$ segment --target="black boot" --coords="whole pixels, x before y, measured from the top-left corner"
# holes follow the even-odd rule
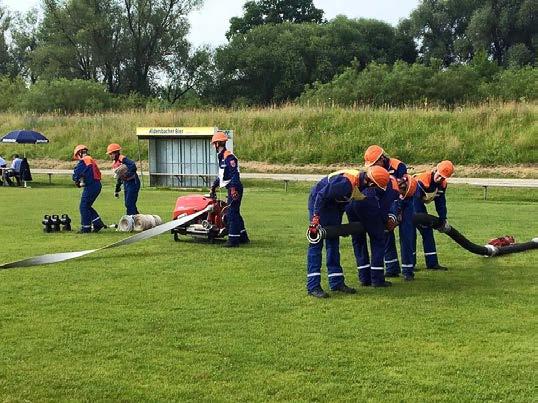
[[[350,294],[354,294],[356,293],[356,289],[349,287],[344,283],[343,283],[338,286],[332,289],[332,291],[342,292],[343,293]]]
[[[308,291],[308,295],[310,295],[317,298],[327,298],[330,296],[319,286],[312,290]]]

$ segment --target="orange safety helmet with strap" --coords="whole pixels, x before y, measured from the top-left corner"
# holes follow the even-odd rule
[[[437,165],[436,169],[438,174],[445,179],[449,178],[453,175],[454,171],[454,166],[452,162],[448,160],[443,160]]]
[[[81,158],[79,154],[81,151],[86,150],[87,152],[88,148],[88,147],[80,144],[76,146],[73,152],[73,160],[80,160]]]
[[[112,143],[108,145],[106,153],[109,154],[110,154],[116,151],[121,151],[121,147],[119,144],[115,143]]]
[[[364,156],[365,166],[369,167],[373,165],[378,161],[381,156],[385,154],[384,149],[377,145],[370,145],[365,152]]]
[[[211,143],[212,144],[220,142],[225,142],[228,140],[228,136],[223,132],[222,131],[218,131],[212,136]]]
[[[366,172],[369,179],[377,185],[380,189],[386,190],[388,184],[390,179],[390,176],[388,172],[385,168],[378,166],[370,166]]]
[[[406,184],[405,192],[402,196],[404,199],[409,198],[411,198],[415,193],[417,189],[418,185],[418,183],[416,179],[410,175],[406,174],[405,174],[403,182],[407,183]]]

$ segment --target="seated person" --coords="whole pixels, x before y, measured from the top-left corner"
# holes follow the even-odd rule
[[[13,155],[13,160],[10,169],[6,172],[5,177],[6,180],[11,187],[13,184],[10,178],[12,177],[16,178],[17,186],[21,186],[21,175],[20,175],[22,159],[20,158],[18,154]]]
[[[2,156],[0,156],[0,168],[7,168],[7,164],[5,160],[5,159],[2,158]],[[1,170],[0,181],[0,185],[1,187],[4,183],[4,176],[5,170],[3,169]]]

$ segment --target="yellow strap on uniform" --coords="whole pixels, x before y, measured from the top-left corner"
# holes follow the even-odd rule
[[[435,189],[433,192],[427,193],[422,197],[423,202],[427,204],[427,203],[431,203],[435,198],[437,195],[438,189]]]

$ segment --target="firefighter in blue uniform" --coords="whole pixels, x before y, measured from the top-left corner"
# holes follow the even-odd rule
[[[417,181],[412,177],[406,174],[402,179],[398,180],[392,176],[384,196],[381,201],[382,207],[386,215],[385,234],[385,255],[386,277],[398,277],[400,270],[394,232],[395,227],[399,226],[399,234],[403,276],[405,281],[410,281],[414,280],[414,251],[415,229],[412,220],[414,212],[413,203],[413,197],[417,188]]]
[[[137,172],[136,162],[126,157],[120,153],[121,149],[120,145],[116,143],[108,144],[107,153],[112,160],[112,168],[117,171],[117,175],[114,196],[118,199],[122,184],[124,187],[124,201],[127,215],[134,215],[139,214],[139,212],[136,205],[140,188],[140,181]],[[125,168],[121,167],[125,164]]]
[[[377,181],[378,187],[366,189],[363,193],[365,197],[361,200],[353,201],[346,206],[346,212],[349,222],[361,222],[366,229],[366,233],[352,235],[352,243],[356,261],[358,272],[359,281],[362,286],[386,287],[392,284],[385,280],[384,273],[383,260],[385,244],[385,213],[381,201],[387,188],[389,181],[389,173],[383,168],[375,165],[368,168],[369,170],[378,169],[385,171],[386,175]],[[368,252],[367,239],[367,235],[370,241],[371,255],[371,260]]]
[[[80,202],[81,226],[80,233],[90,233],[93,227],[94,233],[99,231],[105,226],[96,210],[92,206],[101,191],[101,173],[96,162],[88,153],[88,148],[83,145],[77,145],[74,150],[73,159],[78,161],[73,173],[72,178],[77,187],[83,187],[83,190]]]
[[[215,180],[211,188],[211,194],[214,198],[217,187],[226,188],[228,193],[227,195],[228,211],[227,217],[228,233],[228,241],[222,246],[227,247],[235,247],[250,242],[240,210],[243,193],[243,187],[240,178],[240,173],[238,161],[234,154],[226,149],[226,143],[228,136],[223,132],[216,132],[212,138],[211,143],[215,148],[218,155],[219,171],[219,175]]]
[[[418,188],[413,200],[414,208],[415,213],[427,213],[426,204],[434,201],[438,217],[446,223],[447,215],[446,198],[445,194],[447,187],[447,179],[451,177],[454,172],[454,167],[451,161],[445,160],[439,163],[433,170],[415,175],[418,183]],[[432,228],[424,228],[419,226],[418,229],[422,237],[426,268],[432,270],[447,270],[447,268],[439,264],[433,232]],[[415,264],[416,262],[416,230],[415,232],[414,248],[415,256]]]
[[[414,250],[415,229],[412,223],[413,209],[412,196],[414,193],[405,192],[408,194],[400,201],[394,198],[400,197],[399,188],[403,187],[407,188],[408,183],[416,187],[416,183],[409,182],[409,177],[407,173],[407,166],[401,161],[395,158],[388,157],[383,148],[378,145],[371,145],[366,150],[364,156],[365,166],[372,166],[376,165],[381,166],[388,170],[392,178],[396,180],[398,186],[391,186],[392,180],[389,184],[388,190],[383,197],[385,210],[397,206],[400,212],[399,216],[392,215],[388,217],[387,226],[400,224],[400,244],[402,256],[402,267],[405,281],[413,280],[414,273],[414,258],[412,254]],[[385,240],[385,254],[384,261],[387,277],[399,277],[400,269],[393,230],[387,229]]]
[[[344,170],[333,173],[324,178],[313,187],[310,193],[308,204],[310,223],[309,231],[312,235],[316,234],[319,226],[340,225],[347,204],[353,200],[362,200],[366,196],[361,192],[373,186],[385,187],[388,180],[388,172],[380,167],[371,167],[365,173],[357,170]],[[339,239],[326,239],[316,244],[309,244],[307,258],[307,291],[309,295],[320,298],[325,298],[329,295],[321,288],[321,272],[323,241],[326,245],[326,261],[328,273],[329,285],[331,290],[351,294],[357,291],[346,285],[343,270],[340,264]]]

